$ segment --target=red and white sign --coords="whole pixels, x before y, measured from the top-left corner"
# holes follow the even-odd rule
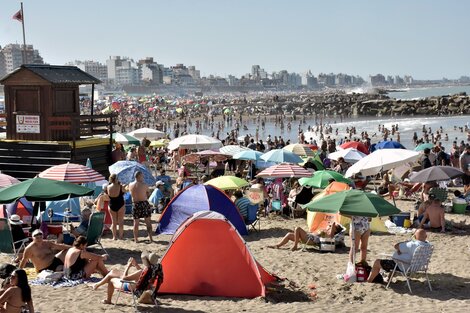
[[[19,133],[40,133],[40,116],[36,115],[17,115],[16,118],[16,132]]]

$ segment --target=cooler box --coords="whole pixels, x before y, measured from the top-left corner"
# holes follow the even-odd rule
[[[404,227],[404,222],[406,219],[410,220],[411,216],[412,215],[408,212],[403,212],[405,213],[401,213],[393,215],[392,216],[392,220],[394,224],[398,227]]]
[[[63,229],[63,228],[62,224],[48,224],[47,226],[48,234],[52,235],[56,235],[56,236],[62,233]]]
[[[453,200],[453,205],[452,209],[453,213],[461,214],[465,214],[466,212],[467,203],[464,199],[460,199],[458,198]]]
[[[335,252],[335,246],[336,248],[335,239],[329,238],[320,238],[320,243],[315,245],[315,247],[317,250],[329,252]]]

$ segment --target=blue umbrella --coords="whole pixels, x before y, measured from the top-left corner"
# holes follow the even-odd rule
[[[142,172],[144,176],[144,180],[145,184],[150,185],[154,185],[156,181],[149,169],[143,165],[137,162],[133,161],[119,161],[108,167],[111,174],[116,174],[119,181],[123,184],[128,184],[134,181],[134,177],[136,172],[138,171]]]
[[[269,162],[282,163],[294,163],[292,164],[302,163],[303,161],[301,157],[291,152],[287,151],[283,149],[274,149],[264,154],[260,157],[261,159]]]
[[[396,141],[383,141],[381,142],[380,142],[375,145],[375,149],[406,149],[403,145]]]
[[[246,151],[241,151],[233,155],[233,159],[244,160],[259,160],[263,153],[258,151],[252,150],[244,150]]]

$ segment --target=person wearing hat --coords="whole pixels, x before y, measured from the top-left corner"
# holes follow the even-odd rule
[[[101,286],[108,283],[107,294],[107,299],[103,300],[102,303],[107,304],[112,304],[111,300],[115,289],[120,289],[126,292],[133,292],[136,288],[136,284],[144,270],[149,269],[161,269],[158,263],[159,259],[158,255],[154,253],[150,253],[147,251],[143,251],[141,255],[142,263],[141,267],[133,257],[129,258],[126,266],[124,272],[116,269],[112,269],[101,281],[93,285],[93,290],[97,290]],[[129,273],[131,267],[135,267],[137,270],[130,274]],[[161,283],[163,280],[163,272],[161,272],[160,277]],[[122,280],[131,282],[133,283],[122,282]]]
[[[158,207],[161,201],[164,197],[164,192],[165,184],[163,181],[159,180],[160,181],[157,181],[155,185],[156,187],[155,189],[150,196],[148,200],[154,207]]]
[[[32,263],[38,273],[46,269],[54,271],[58,271],[62,270],[66,253],[70,246],[63,244],[59,244],[52,241],[43,239],[43,233],[40,229],[36,229],[32,234],[33,241],[25,248],[19,267],[24,268],[29,259]],[[54,250],[61,250],[56,255]]]
[[[23,246],[23,241],[27,238],[23,230],[22,226],[23,222],[18,214],[14,214],[10,216],[9,221],[9,222],[11,226],[11,231],[13,240],[15,247],[16,250],[21,248],[22,244]]]

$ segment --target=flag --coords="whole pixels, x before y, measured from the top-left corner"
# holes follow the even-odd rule
[[[15,14],[14,14],[12,18],[21,22],[23,22],[23,16],[21,10],[20,10]]]

